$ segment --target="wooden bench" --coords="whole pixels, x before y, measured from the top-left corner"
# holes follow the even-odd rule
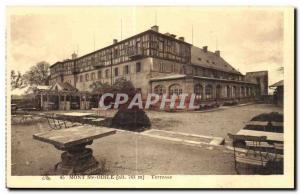
[[[60,117],[53,113],[48,113],[50,114],[45,114],[44,116],[47,120],[49,127],[54,130],[57,130],[65,128],[73,127],[81,125],[81,124],[75,121],[69,120],[65,120],[64,118]]]
[[[234,135],[229,133],[228,136],[234,141],[232,142],[241,141],[247,142],[245,148],[240,148],[233,144],[234,152],[234,166],[237,173],[239,174],[238,167],[237,169],[237,164],[240,163],[264,168],[271,159],[267,148],[272,148],[272,145],[267,143],[267,137],[265,136],[254,136],[238,135]]]

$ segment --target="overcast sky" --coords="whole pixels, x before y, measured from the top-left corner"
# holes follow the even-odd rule
[[[8,50],[8,65],[13,69],[24,72],[40,61],[46,61],[51,64],[70,57],[73,52],[78,50],[80,56],[88,53],[97,49],[110,45],[114,38],[124,39],[146,30],[157,23],[162,33],[169,32],[180,36],[184,36],[186,41],[200,47],[207,45],[210,51],[220,50],[222,57],[241,72],[267,70],[269,71],[269,85],[282,79],[282,75],[276,70],[283,65],[283,13],[277,9],[229,8],[172,7],[59,7],[32,7],[20,8],[10,8],[7,14]]]

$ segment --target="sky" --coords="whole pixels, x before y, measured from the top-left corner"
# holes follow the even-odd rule
[[[80,56],[112,44],[114,38],[119,40],[124,39],[149,29],[153,25],[158,25],[161,33],[169,32],[184,37],[186,41],[198,47],[207,46],[210,51],[220,50],[222,57],[234,67],[244,74],[250,71],[269,70],[269,85],[281,80],[284,75],[276,70],[283,65],[284,16],[282,10],[270,8],[208,7],[123,7],[65,7],[9,7],[7,13],[7,64],[10,68],[24,73],[32,66],[41,61],[46,61],[51,64],[71,57],[72,52],[77,52]]]

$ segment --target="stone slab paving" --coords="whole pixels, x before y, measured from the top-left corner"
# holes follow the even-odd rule
[[[168,140],[171,141],[180,142],[190,144],[201,145],[205,144],[208,145],[212,145],[216,146],[221,145],[224,143],[224,138],[220,137],[205,136],[201,135],[193,134],[178,132],[167,131],[155,129],[151,129],[141,133],[143,135],[155,138]]]

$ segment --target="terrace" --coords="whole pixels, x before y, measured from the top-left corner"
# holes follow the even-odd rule
[[[96,141],[88,147],[93,150],[93,155],[97,161],[104,165],[104,169],[100,174],[186,174],[203,175],[208,174],[220,175],[229,174],[235,174],[233,158],[233,151],[227,148],[232,144],[226,133],[236,133],[253,117],[259,114],[273,111],[282,112],[282,109],[272,105],[260,104],[254,104],[252,105],[231,107],[219,109],[215,111],[199,112],[180,112],[172,113],[166,112],[146,111],[152,123],[151,129],[144,132],[138,133],[117,129],[115,134]],[[12,175],[41,175],[49,173],[49,169],[59,160],[61,152],[56,150],[52,145],[33,140],[31,135],[48,132],[50,129],[46,119],[33,116],[35,119],[26,121],[21,124],[12,125]],[[225,138],[225,145],[212,145],[205,137],[216,137]],[[114,110],[105,110],[105,116],[100,117],[111,117],[117,112]],[[244,168],[242,174],[250,174],[257,173],[250,168]],[[73,111],[51,111],[51,113],[62,114],[69,114]],[[94,114],[95,112],[91,110],[78,111],[87,114]],[[184,136],[187,139],[177,141]],[[197,135],[205,138],[197,138]],[[42,113],[49,113],[49,111],[45,111]],[[203,142],[196,144],[192,142]]]

